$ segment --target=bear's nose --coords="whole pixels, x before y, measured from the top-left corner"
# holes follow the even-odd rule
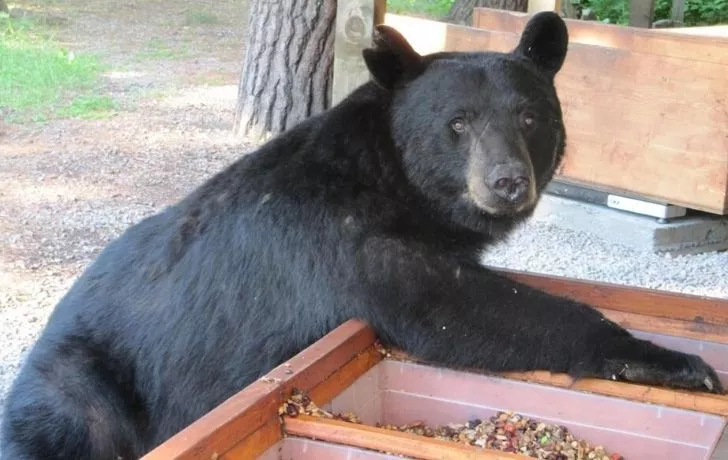
[[[498,174],[491,175],[492,179],[488,185],[495,194],[504,199],[514,204],[520,203],[527,195],[530,181],[522,167],[507,167],[499,168]]]

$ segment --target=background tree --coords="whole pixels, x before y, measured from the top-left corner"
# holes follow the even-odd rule
[[[234,128],[236,133],[259,139],[280,133],[311,115],[328,108],[330,82],[332,78],[336,0],[250,0],[249,6],[242,71],[238,91],[238,97]]]
[[[0,0],[0,12],[9,13],[9,10],[5,1],[6,0]]]
[[[514,11],[527,12],[528,0],[455,0],[448,14],[445,18],[445,21],[453,23],[468,25],[472,25],[472,18],[473,8],[478,7],[484,7]]]

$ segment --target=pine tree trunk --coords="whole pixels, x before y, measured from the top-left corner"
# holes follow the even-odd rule
[[[523,12],[527,12],[528,0],[455,0],[448,14],[445,19],[445,21],[458,24],[472,25],[472,18],[473,8],[478,7],[483,7]]]
[[[282,132],[308,117],[328,107],[330,83],[332,78],[336,0],[250,0],[249,16],[242,70],[238,91],[238,99],[234,126],[236,133],[255,139],[264,139]]]

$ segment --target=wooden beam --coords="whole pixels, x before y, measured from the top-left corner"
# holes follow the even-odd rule
[[[492,267],[490,268],[517,281],[555,295],[566,297],[601,308],[644,315],[656,318],[663,318],[690,321],[700,324],[710,324],[728,327],[728,299],[722,299],[669,292],[632,286],[583,280],[552,275],[546,275]]]
[[[705,323],[700,323],[692,321],[666,318],[659,318],[652,316],[608,309],[598,307],[597,309],[607,318],[612,321],[627,329],[698,340],[723,344],[728,344],[728,327]]]
[[[351,385],[366,372],[383,359],[378,349],[371,346],[336,371],[326,379],[308,391],[308,396],[316,405],[321,406],[327,403]],[[266,423],[223,455],[219,460],[244,460],[255,458],[281,439],[281,431],[280,418],[276,416],[271,416]]]
[[[677,35],[675,29],[646,29],[615,25],[598,22],[564,18],[569,34],[569,43],[619,49],[641,54],[656,55],[691,61],[709,62],[728,66],[728,53],[723,52],[728,46],[728,33],[711,35],[706,31],[703,36]],[[475,8],[473,15],[474,27],[493,32],[503,32],[520,36],[531,15],[525,13],[484,8]],[[692,31],[705,28],[687,28]]]
[[[685,0],[672,0],[671,15],[671,19],[680,23],[684,23],[685,6]]]
[[[476,447],[450,441],[435,439],[413,434],[342,421],[300,415],[296,417],[283,417],[283,424],[286,434],[356,447],[391,453],[397,455],[427,460],[451,459],[456,460],[526,460],[527,456]]]
[[[333,81],[331,99],[331,105],[335,105],[343,99],[353,90],[370,79],[369,72],[362,58],[362,51],[371,45],[374,27],[383,22],[386,9],[386,0],[337,0],[337,10],[335,30],[334,60]]]
[[[279,417],[270,417],[264,424],[242,441],[234,446],[228,451],[217,457],[212,456],[207,458],[216,458],[216,460],[248,460],[257,458],[276,443],[282,439],[281,427]],[[208,459],[204,457],[197,457],[201,459]]]
[[[565,374],[552,373],[545,371],[537,371],[533,372],[516,372],[499,374],[506,378],[542,384],[609,396],[640,402],[661,405],[681,409],[690,410],[728,417],[728,396],[706,393],[672,389],[664,387],[641,385],[618,381],[586,378],[576,381]]]
[[[649,332],[714,342],[728,344],[728,300],[668,292],[631,286],[582,280],[551,275],[544,275],[491,267],[494,270],[519,282],[555,295],[578,301],[595,307],[611,320],[626,328]]]
[[[253,383],[144,456],[142,460],[187,460],[208,459],[215,455],[221,455],[234,448],[240,452],[249,452],[256,449],[267,448],[280,438],[270,436],[270,419],[278,420],[278,410],[294,387],[310,393],[315,403],[323,404],[342,391],[381,359],[381,355],[374,347],[375,335],[371,328],[363,322],[351,320],[337,328],[285,363],[277,367],[261,379]],[[259,441],[248,441],[251,436]]]
[[[546,385],[625,399],[638,402],[663,405],[667,407],[698,411],[728,417],[728,395],[720,395],[704,392],[690,391],[659,386],[651,386],[611,380],[591,378],[586,378],[575,380],[565,373],[553,373],[548,371],[508,372],[497,373],[484,371],[480,369],[457,369],[462,371],[521,381]],[[386,359],[411,362],[431,366],[437,365],[411,355],[399,349],[390,349]]]

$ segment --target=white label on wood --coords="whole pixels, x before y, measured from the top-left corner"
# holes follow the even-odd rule
[[[671,218],[686,216],[686,208],[672,205],[662,204],[656,203],[614,195],[608,195],[607,200],[607,206],[613,208],[658,218]]]

